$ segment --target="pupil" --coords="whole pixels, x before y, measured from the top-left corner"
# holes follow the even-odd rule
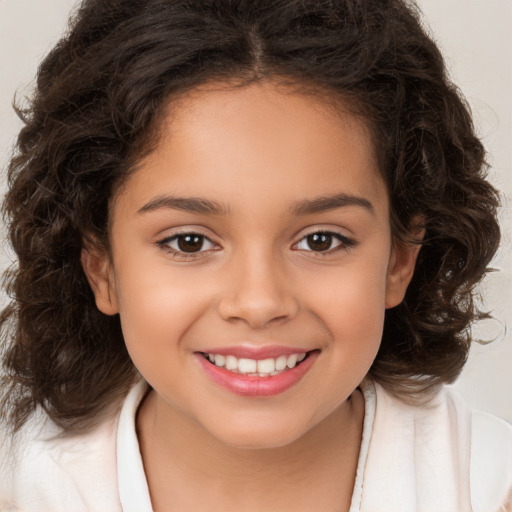
[[[184,235],[179,237],[178,241],[178,245],[181,251],[188,252],[194,252],[198,251],[202,248],[203,244],[203,238],[198,235]]]
[[[314,233],[316,234],[309,235],[307,239],[308,244],[311,249],[317,251],[323,251],[327,250],[331,247],[332,241],[332,235],[324,233]]]

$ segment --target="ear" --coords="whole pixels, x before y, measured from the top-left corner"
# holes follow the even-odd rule
[[[85,274],[95,296],[96,305],[100,311],[108,315],[113,315],[119,312],[117,296],[112,262],[107,250],[100,248],[97,244],[92,245],[87,242],[82,250],[81,255],[81,263]]]
[[[417,239],[417,243],[409,242],[408,243],[397,241],[393,244],[388,270],[386,285],[386,289],[385,308],[392,308],[400,304],[403,300],[408,286],[412,278],[414,271],[416,262],[421,246],[421,244],[426,230],[422,229],[414,234]]]

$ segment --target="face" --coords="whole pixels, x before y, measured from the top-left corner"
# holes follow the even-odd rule
[[[84,251],[83,264],[102,312],[120,315],[126,345],[136,367],[152,387],[161,406],[230,446],[265,447],[285,445],[299,438],[340,409],[368,371],[380,345],[385,309],[399,304],[412,274],[417,248],[392,244],[387,189],[377,170],[370,136],[363,122],[349,113],[334,112],[318,99],[285,91],[267,82],[236,89],[211,85],[194,91],[170,106],[157,149],[141,163],[114,197],[111,219],[111,256],[95,250]]]

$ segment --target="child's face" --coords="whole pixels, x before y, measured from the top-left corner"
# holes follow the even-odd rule
[[[161,409],[201,428],[226,444],[238,446],[267,447],[290,444],[341,408],[368,371],[380,345],[385,308],[399,304],[412,274],[417,248],[392,245],[387,189],[377,170],[369,134],[360,120],[347,113],[334,115],[319,100],[295,94],[284,94],[268,82],[239,89],[205,88],[172,105],[157,148],[119,190],[113,205],[111,223],[112,261],[100,252],[84,253],[83,262],[101,310],[108,314],[120,313],[125,342],[136,366],[155,391]],[[207,362],[207,353],[253,360],[273,359],[259,365],[263,374],[292,354],[309,354],[300,365],[274,376],[241,375]],[[243,363],[252,374],[252,361]]]

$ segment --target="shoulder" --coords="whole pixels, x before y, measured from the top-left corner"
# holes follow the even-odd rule
[[[63,512],[76,511],[113,512],[120,509],[117,490],[116,449],[116,433],[117,415],[110,416],[92,430],[84,434],[66,435],[56,426],[44,412],[37,410],[22,429],[14,438],[3,432],[0,453],[0,509],[8,511],[39,512]]]
[[[512,425],[492,415],[479,411],[472,411],[471,463],[470,474],[471,483],[472,501],[475,512],[484,512],[488,510],[499,510],[498,505],[505,504],[502,510],[512,511]],[[490,502],[494,508],[489,509]]]
[[[393,512],[417,510],[489,512],[506,510],[512,487],[512,426],[494,416],[470,409],[461,397],[448,388],[444,388],[431,399],[419,405],[406,403],[389,394],[380,385],[375,385],[376,402],[374,419],[365,471],[366,505],[362,510],[381,510],[383,496]]]

